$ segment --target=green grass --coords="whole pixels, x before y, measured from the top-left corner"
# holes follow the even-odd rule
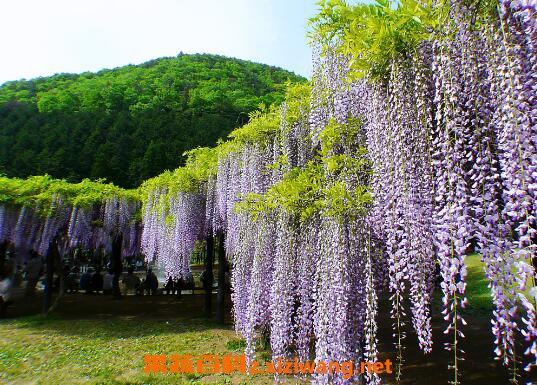
[[[468,272],[466,279],[466,294],[468,301],[468,305],[464,311],[464,313],[473,315],[477,317],[483,317],[488,318],[492,317],[492,311],[494,308],[488,285],[488,281],[485,275],[484,266],[480,254],[472,254],[465,257],[465,262]],[[443,294],[441,288],[439,286],[435,287],[432,306],[432,314],[439,313],[445,308],[442,302]]]
[[[155,320],[144,320],[139,317],[127,319],[116,317],[112,319],[63,319],[58,317],[46,318],[34,316],[0,322],[0,384],[159,384],[271,384],[273,379],[269,376],[248,377],[239,373],[213,375],[151,374],[144,374],[144,356],[154,354],[166,355],[177,354],[190,354],[196,356],[203,354],[242,354],[244,344],[237,336],[233,330],[209,323],[200,318],[182,319],[173,321]]]
[[[466,280],[467,284],[467,297],[472,310],[491,312],[494,308],[487,279],[484,270],[485,267],[480,254],[471,254],[464,259],[468,270],[468,275]],[[534,284],[532,278],[528,276],[528,278],[524,292],[529,299],[529,292]],[[514,270],[513,273],[517,273]]]
[[[494,307],[491,297],[487,279],[485,275],[483,262],[481,260],[481,254],[471,254],[465,258],[465,262],[468,271],[468,275],[466,279],[467,285],[467,297],[469,302],[469,306],[471,310],[491,312]]]

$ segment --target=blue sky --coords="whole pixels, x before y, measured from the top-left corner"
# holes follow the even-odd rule
[[[308,77],[311,70],[311,51],[306,37],[307,19],[315,14],[318,8],[315,0],[77,0],[12,0],[0,2],[0,35],[2,39],[2,58],[0,62],[0,84],[6,81],[54,74],[60,72],[74,72],[93,71],[130,64],[136,64],[162,56],[174,56],[181,51],[188,53],[214,53],[279,66]]]

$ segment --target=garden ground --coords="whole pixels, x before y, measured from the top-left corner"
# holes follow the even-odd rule
[[[273,384],[271,375],[246,376],[239,373],[211,375],[145,374],[143,356],[154,354],[190,354],[195,356],[201,354],[242,354],[244,345],[233,330],[230,319],[224,327],[203,318],[203,296],[184,295],[182,300],[164,296],[138,298],[130,296],[118,301],[106,296],[66,295],[62,305],[54,315],[47,318],[36,316],[41,304],[39,299],[17,304],[12,310],[12,318],[0,321],[0,384],[242,384]],[[506,384],[510,375],[493,358],[493,338],[490,332],[491,304],[478,257],[470,257],[468,287],[470,304],[465,317],[468,323],[462,348],[466,353],[462,367],[462,384],[482,385]],[[442,348],[447,337],[442,333],[445,324],[439,316],[433,319],[434,337],[434,351],[427,357],[418,351],[415,335],[409,331],[406,338],[405,360],[401,384],[418,385],[448,384],[450,372],[446,369],[452,355]],[[379,319],[380,359],[396,361],[391,338],[391,325],[385,301],[381,301],[381,315]],[[382,384],[395,384],[395,375],[386,375]],[[262,362],[270,357],[270,352],[262,350],[257,358]],[[434,314],[439,314],[440,305],[437,299]],[[287,383],[296,383],[297,379],[289,378]]]

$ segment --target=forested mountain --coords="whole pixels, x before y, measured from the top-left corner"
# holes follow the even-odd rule
[[[96,73],[62,74],[29,80],[7,82],[0,87],[0,174],[15,177],[44,174],[75,181],[85,178],[104,178],[124,187],[132,187],[166,169],[173,169],[183,162],[183,152],[198,146],[210,146],[248,120],[248,114],[262,104],[277,103],[283,101],[284,85],[287,81],[297,82],[305,80],[290,72],[275,67],[219,56],[202,54],[190,55],[181,54],[176,57],[156,59],[139,65],[131,65]]]

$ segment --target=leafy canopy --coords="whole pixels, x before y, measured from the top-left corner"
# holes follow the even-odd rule
[[[54,197],[60,197],[66,203],[78,207],[86,207],[95,204],[101,204],[107,199],[114,197],[125,199],[131,201],[140,201],[140,196],[138,190],[126,190],[118,187],[110,183],[105,183],[102,181],[91,181],[86,179],[78,183],[70,183],[64,180],[55,179],[47,175],[42,176],[33,176],[26,179],[14,178],[0,177],[0,204],[7,204],[21,206],[29,206],[44,214],[48,214],[54,202]]]
[[[442,28],[453,22],[450,13],[451,2],[447,0],[378,0],[370,4],[349,5],[345,0],[319,0],[320,12],[310,20],[312,40],[318,38],[323,46],[335,45],[340,52],[350,58],[351,76],[357,78],[368,76],[372,78],[385,78],[389,76],[391,64],[395,58],[409,56],[422,41],[430,39],[432,35],[442,33]],[[459,3],[476,10],[475,14],[485,16],[496,12],[497,0],[463,0]]]

